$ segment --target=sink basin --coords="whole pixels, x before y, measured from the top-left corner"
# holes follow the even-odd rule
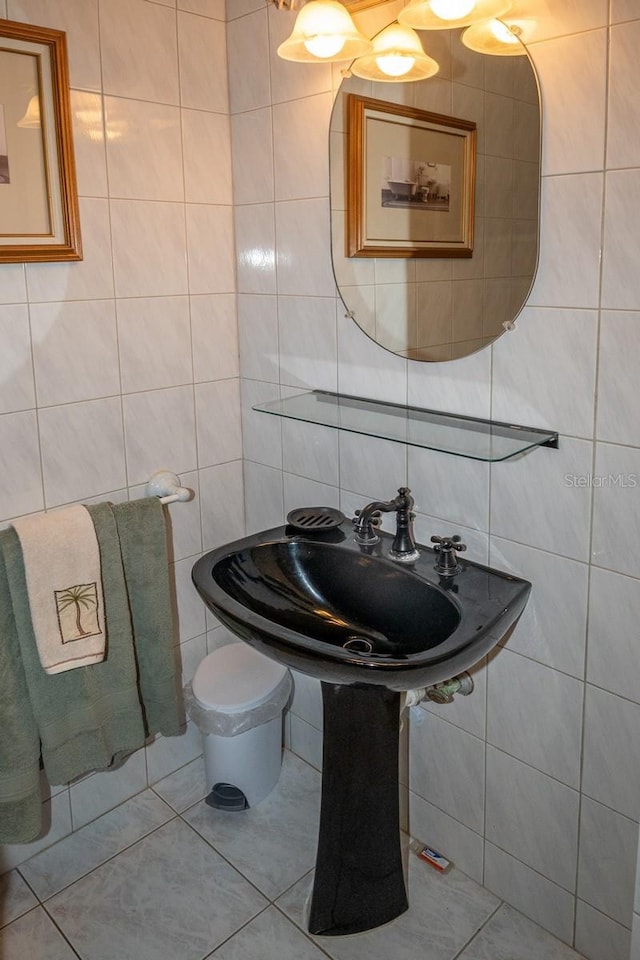
[[[302,535],[285,526],[265,531],[212,551],[195,564],[192,576],[197,590],[217,617],[238,635],[272,659],[324,681],[347,684],[362,683],[381,685],[399,691],[430,685],[450,678],[477,663],[504,635],[521,613],[529,593],[529,582],[474,563],[461,561],[461,572],[454,578],[441,578],[434,570],[435,555],[429,547],[422,548],[419,560],[407,567],[386,558],[391,540],[385,533],[374,547],[362,547],[354,541],[349,521],[333,531],[318,536]]]

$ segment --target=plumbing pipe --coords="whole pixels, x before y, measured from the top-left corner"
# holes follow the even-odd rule
[[[453,702],[455,693],[464,696],[468,696],[474,690],[474,683],[473,679],[467,671],[446,681],[427,687],[425,697],[437,703],[448,703]]]

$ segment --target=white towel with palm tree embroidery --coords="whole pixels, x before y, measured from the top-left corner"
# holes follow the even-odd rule
[[[91,516],[83,505],[74,505],[54,512],[21,518],[13,523],[21,544],[31,617],[41,665],[47,674],[55,674],[79,667],[101,662],[105,658],[106,636],[99,548]]]

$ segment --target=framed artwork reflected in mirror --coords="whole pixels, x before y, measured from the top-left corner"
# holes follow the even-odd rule
[[[476,150],[476,123],[399,104],[350,94],[348,99],[347,236],[347,255],[379,257],[471,257],[473,249],[474,201]]]

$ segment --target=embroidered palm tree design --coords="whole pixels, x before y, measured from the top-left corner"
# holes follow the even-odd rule
[[[82,636],[86,636],[91,632],[86,630],[82,627],[81,616],[83,608],[88,609],[97,607],[97,601],[95,592],[95,588],[93,584],[83,584],[68,588],[63,591],[56,591],[58,610],[61,612],[75,604],[76,626],[78,633]]]

